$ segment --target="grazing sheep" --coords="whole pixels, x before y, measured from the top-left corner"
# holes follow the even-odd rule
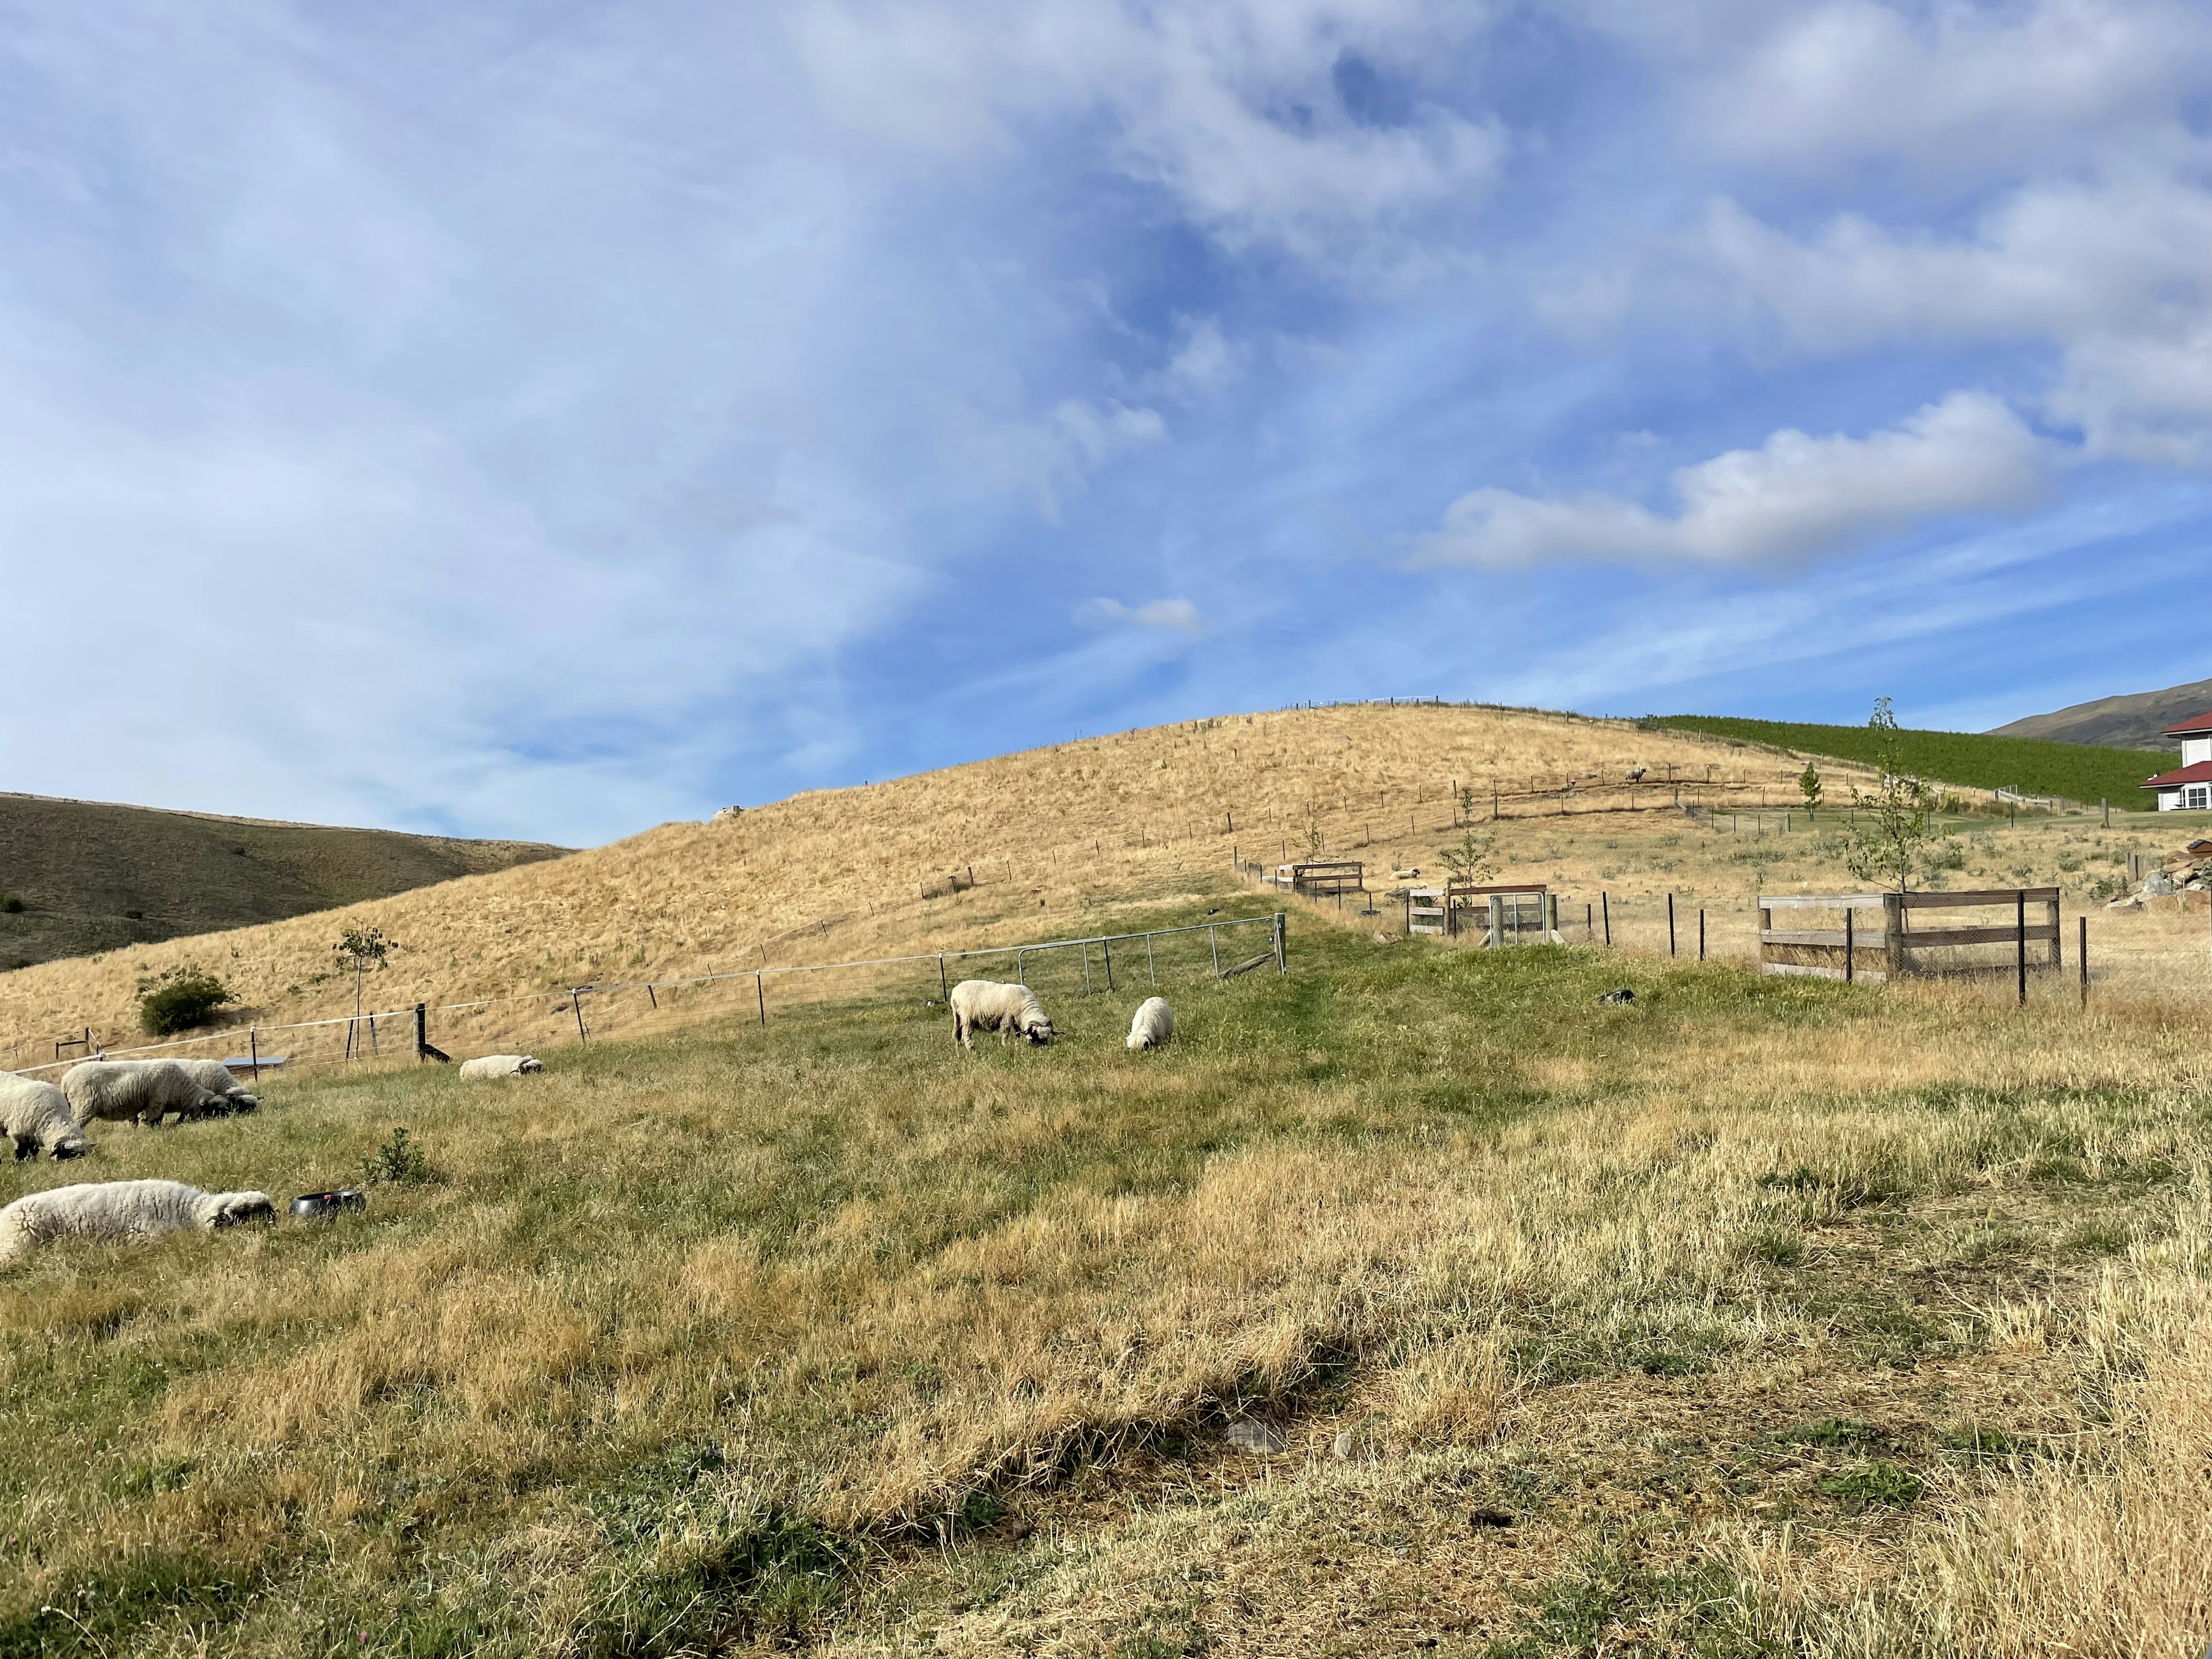
[[[1054,1029],[1034,994],[1024,985],[970,980],[953,987],[949,1000],[955,1017],[956,1041],[972,1050],[972,1033],[979,1030],[1000,1033],[1018,1032],[1033,1045],[1044,1045],[1054,1035]]]
[[[12,1143],[18,1161],[43,1152],[56,1160],[77,1157],[89,1151],[92,1144],[82,1130],[62,1090],[55,1085],[10,1073],[0,1073],[0,1129]]]
[[[1174,1020],[1170,1006],[1164,998],[1153,996],[1139,1006],[1135,1013],[1126,1045],[1129,1050],[1144,1050],[1163,1047],[1172,1039],[1174,1030]]]
[[[27,1195],[0,1209],[0,1265],[5,1265],[41,1244],[65,1237],[142,1241],[176,1230],[224,1228],[250,1219],[274,1219],[274,1207],[266,1194],[252,1191],[210,1194],[182,1182],[156,1178],[72,1185]]]
[[[61,1085],[80,1124],[98,1120],[131,1120],[143,1127],[157,1126],[167,1112],[176,1111],[182,1121],[228,1111],[228,1097],[206,1089],[176,1060],[112,1061],[95,1059],[76,1065],[64,1075]]]
[[[529,1055],[495,1054],[477,1057],[463,1062],[458,1073],[461,1078],[472,1079],[497,1079],[541,1073],[544,1068],[539,1060]]]
[[[212,1109],[223,1113],[251,1112],[258,1109],[258,1096],[247,1091],[225,1062],[210,1059],[180,1059],[173,1062],[185,1071],[186,1074],[211,1093],[222,1097],[224,1104]]]

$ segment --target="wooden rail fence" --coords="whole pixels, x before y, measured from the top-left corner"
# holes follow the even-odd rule
[[[2051,887],[1954,892],[1763,895],[1759,897],[1760,973],[1850,980],[2001,972],[2010,967],[2024,978],[2028,970],[2063,968],[2059,888]],[[1914,928],[1911,919],[1921,911],[2001,907],[2014,913],[2007,922]],[[1775,911],[1842,911],[1843,927],[1776,927]],[[1943,960],[1923,954],[1997,945],[2014,947],[2010,962]],[[2031,924],[2027,918],[2033,905],[2041,919]],[[2036,961],[2029,961],[2030,945],[2039,946]]]

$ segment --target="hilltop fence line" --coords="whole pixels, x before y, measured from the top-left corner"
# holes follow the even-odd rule
[[[1123,946],[1125,978],[1133,981],[1138,967],[1133,952],[1140,948],[1146,983],[1157,987],[1164,964],[1170,975],[1206,966],[1215,983],[1269,966],[1284,975],[1289,972],[1285,915],[1277,911],[1164,928],[823,963],[789,964],[664,979],[576,985],[563,990],[434,1004],[424,1002],[317,1020],[237,1025],[127,1048],[94,1048],[94,1058],[159,1057],[214,1047],[234,1051],[221,1056],[234,1066],[252,1070],[289,1064],[301,1056],[276,1054],[266,1045],[309,1032],[345,1033],[344,1060],[381,1057],[381,1040],[395,1041],[395,1057],[447,1060],[433,1040],[468,1017],[496,1009],[553,1003],[551,1011],[573,1021],[577,1043],[589,1042],[593,1033],[588,1007],[603,1036],[615,1030],[602,1017],[609,998],[641,995],[652,1012],[676,1012],[675,997],[707,987],[750,985],[756,1021],[764,1028],[770,1019],[769,981],[797,975],[870,975],[879,983],[896,970],[933,967],[937,1004],[949,996],[954,964],[976,959],[1012,957],[1018,983],[1031,984],[1041,957],[1073,989],[1076,969],[1064,964],[1065,952],[1077,952],[1084,995],[1121,988],[1115,982],[1115,946]],[[1222,935],[1256,927],[1267,929],[1266,949],[1241,960],[1223,958]],[[1189,940],[1206,935],[1204,958],[1183,951],[1163,963],[1162,941]],[[20,1076],[65,1070],[88,1056],[78,1055],[21,1068]],[[621,1036],[644,1035],[653,1022],[631,1021],[619,1027]]]

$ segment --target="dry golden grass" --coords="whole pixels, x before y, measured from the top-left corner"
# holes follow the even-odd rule
[[[1367,840],[1429,858],[1454,817],[1453,782],[1475,788],[1486,814],[1492,784],[1508,792],[1590,774],[1614,781],[1635,766],[1696,778],[1705,791],[1792,798],[1795,771],[1772,754],[1621,722],[1487,709],[1358,706],[1237,717],[1093,738],[859,788],[804,793],[722,824],[672,823],[587,853],[279,923],[0,975],[0,1052],[16,1067],[52,1059],[52,1039],[90,1026],[112,1048],[137,1041],[134,986],[140,975],[191,960],[218,971],[244,1000],[235,1019],[273,1024],[352,1012],[351,982],[333,977],[332,945],[344,927],[377,926],[406,947],[369,986],[373,1006],[565,992],[571,986],[960,946],[998,922],[1015,939],[1058,935],[1090,899],[1173,887],[1176,872],[1224,867],[1233,845],[1250,858],[1302,848],[1310,823],[1338,849]],[[550,1041],[568,1016],[544,1006],[480,1018],[473,1032],[486,1040]],[[921,890],[972,868],[982,888],[961,896],[922,900]]]

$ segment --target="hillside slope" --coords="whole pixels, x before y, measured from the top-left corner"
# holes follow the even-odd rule
[[[2162,730],[2174,722],[2212,710],[2212,680],[2201,680],[2158,690],[2106,697],[2017,720],[1994,729],[1991,736],[2027,738],[2130,750],[2159,750],[2168,746]]]
[[[1895,735],[1904,764],[1923,777],[1984,789],[2015,788],[2029,794],[2056,794],[2091,804],[2107,799],[2115,809],[2152,810],[2156,803],[2138,787],[2144,779],[2178,763],[2177,752],[2116,749],[2079,743],[2057,743],[2021,737],[1904,730]],[[1866,766],[1878,761],[1881,744],[1872,727],[1697,715],[1660,716],[1660,725],[1782,748],[1808,755],[1838,757]]]
[[[376,925],[404,946],[367,993],[381,1007],[553,991],[575,985],[959,946],[990,936],[1030,939],[1082,927],[1085,909],[1109,899],[1173,890],[1179,871],[1224,869],[1233,848],[1272,860],[1307,841],[1309,823],[1336,849],[1417,823],[1427,855],[1452,819],[1455,781],[1474,791],[1485,817],[1494,789],[1506,811],[1605,806],[1604,783],[1637,768],[1692,778],[1710,795],[1734,787],[1747,805],[1793,795],[1795,768],[1771,755],[1620,721],[1462,707],[1362,705],[1238,716],[1093,738],[861,787],[804,793],[718,824],[672,823],[597,849],[227,934],[146,945],[0,975],[0,1057],[17,1066],[52,1059],[52,1037],[89,1025],[112,1045],[132,1041],[137,976],[189,960],[217,969],[243,998],[236,1018],[270,1024],[349,1013],[352,988],[331,979],[332,944],[344,927]],[[475,1032],[486,1040],[550,1040],[570,1011],[538,1000],[522,1018]],[[972,871],[980,888],[948,895],[946,877]]]
[[[529,842],[462,840],[380,830],[295,824],[14,793],[0,793],[0,892],[21,902],[21,909],[0,909],[0,969],[288,918],[562,854],[565,849]]]

